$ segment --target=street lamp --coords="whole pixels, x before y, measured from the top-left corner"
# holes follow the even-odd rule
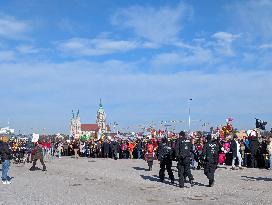
[[[188,129],[189,127],[188,131],[190,134],[191,126],[191,116],[190,103],[192,101],[191,97],[188,101]]]

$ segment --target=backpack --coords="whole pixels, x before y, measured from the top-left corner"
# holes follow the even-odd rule
[[[208,143],[207,146],[207,160],[210,162],[216,162],[218,158],[218,145],[215,143]]]
[[[179,149],[177,155],[180,157],[178,158],[183,158],[190,157],[191,155],[191,143],[186,141],[180,141],[179,144]]]
[[[160,150],[159,157],[159,159],[158,157],[159,161],[161,161],[168,158],[171,159],[172,153],[171,155],[172,151],[172,148],[168,146],[165,144],[163,145],[162,146]]]

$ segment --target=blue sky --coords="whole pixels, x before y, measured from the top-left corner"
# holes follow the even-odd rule
[[[188,120],[188,99],[192,98],[191,106],[193,123],[193,128],[198,129],[204,121],[213,126],[222,124],[228,116],[233,116],[235,127],[248,129],[254,127],[254,116],[268,121],[271,128],[272,116],[271,108],[272,102],[271,92],[272,86],[272,0],[224,1],[173,1],[152,0],[127,1],[123,0],[109,1],[104,0],[96,1],[79,0],[61,1],[10,0],[0,2],[0,86],[2,98],[0,102],[0,126],[6,126],[9,119],[12,127],[25,133],[35,130],[40,132],[45,127],[47,133],[62,132],[67,133],[72,109],[80,109],[82,122],[94,123],[100,97],[107,113],[108,122],[117,122],[123,127],[143,125],[164,120]],[[187,129],[187,122],[179,124],[179,129]]]

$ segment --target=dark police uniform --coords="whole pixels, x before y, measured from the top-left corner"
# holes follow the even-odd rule
[[[207,177],[209,180],[209,185],[210,187],[213,186],[214,182],[214,174],[217,167],[218,161],[218,156],[219,146],[216,140],[211,140],[210,137],[211,139],[210,135],[207,139],[208,139],[208,141],[205,145],[203,150],[204,164],[204,173]]]
[[[163,182],[165,175],[165,167],[167,171],[172,184],[174,183],[174,176],[171,168],[172,166],[172,152],[173,152],[172,148],[167,145],[166,143],[166,139],[163,139],[162,142],[162,144],[160,144],[158,152],[159,154],[158,159],[160,162],[160,169],[159,173],[160,181]]]
[[[177,167],[178,171],[179,183],[179,185],[182,189],[184,186],[184,182],[186,177],[188,176],[189,178],[190,184],[193,185],[193,181],[194,179],[190,169],[190,162],[191,154],[193,151],[193,146],[190,140],[186,139],[185,136],[182,136],[182,138],[178,139],[176,146],[175,153],[176,151],[176,157],[178,161]]]
[[[117,159],[118,148],[118,143],[115,141],[113,141],[112,144],[112,159],[113,157],[116,161],[118,158]]]
[[[250,144],[251,156],[251,167],[253,168],[257,168],[258,166],[258,151],[260,144],[258,140],[258,137],[257,136],[253,136],[253,137]]]

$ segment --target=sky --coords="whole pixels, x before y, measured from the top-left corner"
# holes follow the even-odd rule
[[[163,121],[180,120],[179,129],[188,129],[188,107],[191,111],[192,129],[204,129],[224,124],[227,117],[232,117],[234,126],[240,129],[254,128],[256,117],[269,122],[267,128],[271,128],[272,120],[272,80],[272,0],[210,0],[204,1],[192,0],[188,1],[142,0],[129,1],[125,0],[110,1],[106,0],[93,1],[85,0],[12,0],[6,1],[0,0],[0,91],[1,95],[0,106],[0,128],[9,125],[22,133],[38,132],[53,133],[69,133],[69,123],[72,111],[79,109],[82,123],[95,123],[100,98],[105,109],[108,123],[117,122],[121,129],[146,125]],[[207,127],[201,127],[205,122]]]

